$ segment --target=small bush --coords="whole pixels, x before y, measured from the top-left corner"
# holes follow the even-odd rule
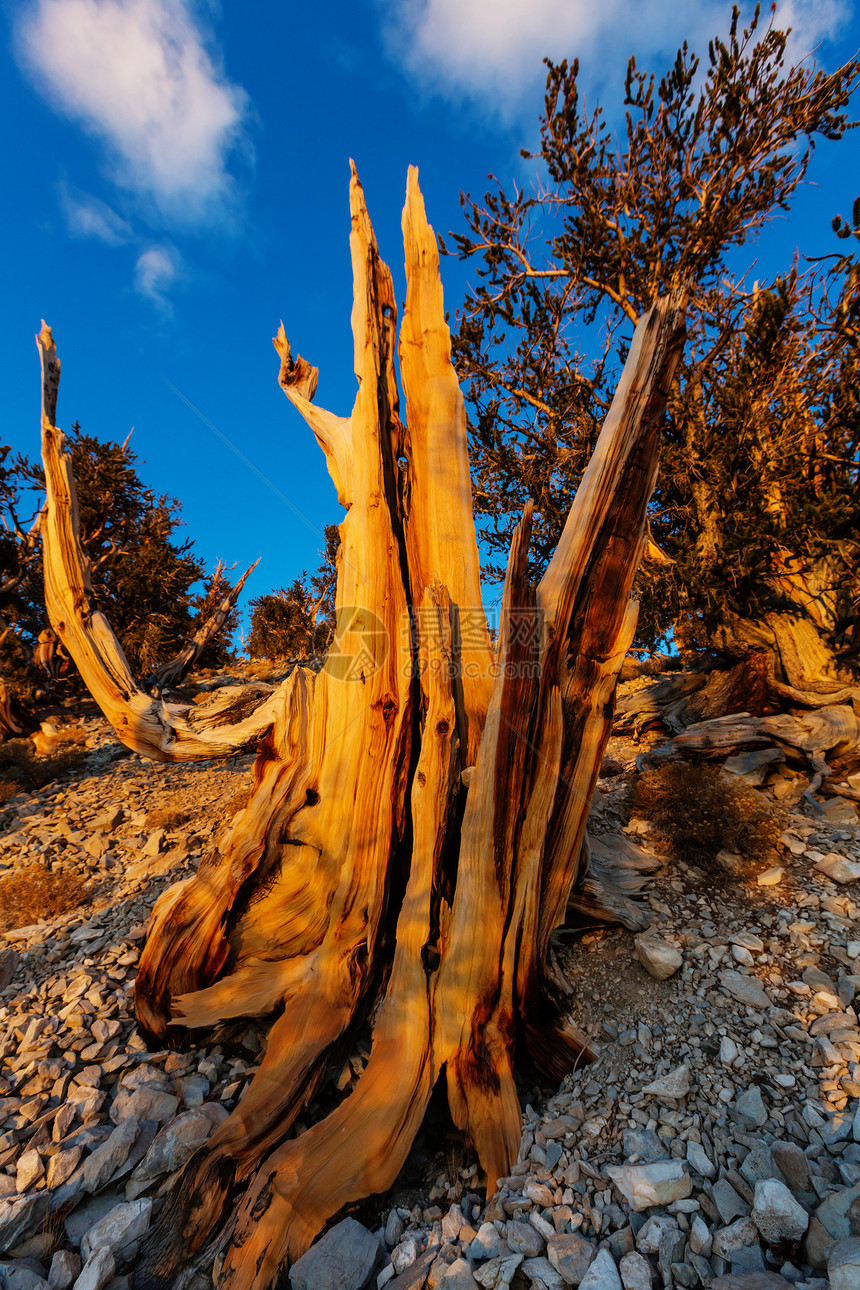
[[[711,862],[722,849],[760,860],[777,845],[784,825],[782,814],[763,800],[751,787],[710,767],[673,763],[641,774],[632,793],[633,810],[654,823],[674,853],[682,856]]]
[[[0,879],[0,932],[36,923],[41,918],[50,918],[72,911],[86,901],[89,895],[89,887],[81,883],[79,876],[65,871],[53,873],[37,862],[29,865]]]
[[[189,821],[190,813],[187,809],[174,805],[169,805],[164,807],[154,809],[147,814],[144,823],[146,829],[153,830],[160,828],[167,830],[176,829]]]
[[[32,741],[28,738],[19,738],[0,743],[0,784],[14,786],[10,795],[22,789],[34,791],[52,782],[63,772],[79,768],[83,763],[86,753],[85,749],[75,746],[60,750],[41,757],[37,755]]]

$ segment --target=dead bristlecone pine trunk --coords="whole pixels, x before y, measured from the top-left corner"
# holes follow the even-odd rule
[[[452,1117],[477,1152],[490,1193],[516,1160],[522,1125],[512,1068],[518,1042],[559,1079],[588,1045],[566,1016],[567,986],[555,962],[552,937],[583,867],[586,817],[612,719],[617,673],[633,636],[638,609],[629,592],[644,541],[646,507],[656,479],[660,419],[683,343],[683,295],[659,301],[638,326],[616,395],[551,564],[537,587],[527,577],[532,508],[527,504],[511,545],[496,654],[490,644],[482,606],[463,400],[452,364],[436,246],[414,170],[410,168],[403,219],[408,297],[399,334],[391,273],[380,257],[355,169],[350,187],[356,399],[350,416],[338,416],[313,404],[318,371],[292,352],[282,327],[275,339],[282,389],[316,436],[346,515],[340,527],[334,644],[320,673],[298,666],[276,691],[257,686],[204,706],[166,705],[137,687],[109,625],[92,605],[86,564],[78,539],[74,484],[55,412],[59,368],[49,328],[43,327],[43,446],[48,492],[45,538],[46,591],[51,622],[122,740],[143,755],[174,762],[257,746],[252,797],[193,878],[166,891],[154,909],[136,983],[138,1025],[151,1044],[163,1048],[229,1018],[277,1014],[259,1070],[238,1106],[181,1174],[140,1257],[135,1286],[173,1286],[196,1263],[220,1253],[218,1285],[236,1290],[269,1287],[343,1205],[391,1186],[406,1158],[437,1080],[444,1075]],[[340,1069],[354,1026],[376,1004],[370,1059],[354,1090],[330,1116],[289,1141],[287,1133],[327,1072]],[[405,402],[403,417],[395,370],[398,352]]]

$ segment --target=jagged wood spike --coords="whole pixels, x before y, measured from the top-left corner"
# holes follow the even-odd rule
[[[420,605],[424,589],[432,584],[434,574],[442,575],[455,614],[455,643],[460,661],[454,684],[462,691],[460,740],[464,751],[464,766],[474,766],[492,687],[493,658],[483,606],[467,444],[467,421],[463,396],[451,360],[451,338],[445,315],[436,236],[428,222],[415,166],[408,169],[406,199],[402,217],[407,285],[407,293],[398,349],[406,406],[406,425],[402,451],[406,458],[405,535],[414,602]]]
[[[415,706],[413,649],[403,568],[404,554],[394,464],[400,425],[394,371],[396,308],[390,272],[380,259],[360,183],[353,169],[350,192],[357,397],[349,419],[321,414],[290,381],[289,347],[281,331],[274,342],[281,358],[281,385],[315,430],[347,514],[340,527],[335,640],[323,670],[314,678],[311,724],[302,743],[272,751],[281,774],[299,759],[306,763],[305,789],[272,816],[263,780],[243,813],[259,819],[271,842],[265,863],[249,876],[247,895],[237,918],[225,912],[230,957],[225,973],[189,992],[174,988],[184,968],[171,945],[169,988],[160,989],[171,911],[158,911],[146,946],[147,992],[169,1001],[175,1019],[194,1029],[220,1017],[285,1008],[271,1033],[264,1061],[241,1104],[212,1137],[206,1153],[183,1183],[186,1198],[209,1194],[206,1207],[187,1208],[171,1239],[160,1226],[149,1243],[140,1282],[163,1283],[192,1249],[200,1247],[224,1212],[232,1186],[247,1179],[286,1134],[302,1103],[296,1092],[312,1086],[331,1048],[346,1030],[377,968],[378,942],[391,862],[404,834]],[[255,836],[240,816],[222,855],[212,857],[212,873],[234,874],[233,854],[244,855]],[[253,892],[266,879],[269,888],[260,899]],[[169,1020],[162,1010],[158,1035],[164,1034]]]
[[[657,302],[638,323],[625,366],[591,460],[570,509],[559,546],[537,590],[549,634],[542,674],[542,685],[552,676],[561,687],[565,719],[564,746],[555,802],[547,829],[540,925],[535,952],[537,965],[546,964],[552,931],[563,922],[571,889],[581,875],[580,863],[588,812],[612,724],[617,677],[635,633],[639,604],[630,598],[633,579],[647,541],[647,507],[658,473],[661,420],[684,344],[684,311],[688,292],[684,288]],[[538,1020],[540,967],[531,975],[532,994],[519,1000],[527,1015]]]

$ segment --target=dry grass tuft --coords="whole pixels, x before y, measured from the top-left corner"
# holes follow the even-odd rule
[[[40,1233],[47,1241],[45,1255],[51,1255],[59,1249],[65,1246],[68,1240],[66,1232],[64,1219],[57,1213],[49,1213],[40,1229]]]
[[[770,805],[749,786],[712,768],[681,763],[673,763],[641,774],[633,789],[632,804],[635,811],[655,824],[673,853],[684,858],[713,861],[719,851],[724,849],[754,859],[763,859],[778,846],[785,823],[782,813]]]
[[[51,722],[45,721],[38,730],[29,736],[37,754],[42,757],[53,755],[58,749],[70,744],[85,747],[88,739],[87,732],[82,728],[69,726],[58,728]]]
[[[221,808],[225,819],[231,819],[241,810],[247,805],[250,797],[250,788],[246,787],[238,790],[227,799]]]
[[[0,879],[0,932],[34,924],[41,918],[50,918],[73,911],[88,899],[90,890],[77,876],[65,871],[51,872],[44,866],[35,862]]]

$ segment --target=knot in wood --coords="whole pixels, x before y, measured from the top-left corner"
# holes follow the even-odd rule
[[[427,941],[422,947],[421,952],[421,959],[425,972],[428,976],[433,974],[438,968],[441,962],[441,955],[437,945]]]
[[[390,724],[394,717],[398,709],[398,704],[396,699],[390,695],[386,695],[381,702],[381,714],[386,725]]]

